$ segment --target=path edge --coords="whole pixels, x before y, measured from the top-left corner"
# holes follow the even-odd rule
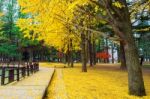
[[[48,83],[48,85],[47,85],[42,97],[42,99],[44,99],[46,97],[48,88],[52,81],[54,77],[55,71],[56,73],[55,67],[51,76],[51,78]]]

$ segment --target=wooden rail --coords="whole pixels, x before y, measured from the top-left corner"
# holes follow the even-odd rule
[[[39,64],[37,63],[33,63],[33,64],[21,67],[14,67],[16,66],[12,67],[0,67],[1,72],[0,79],[1,77],[0,81],[1,79],[1,85],[5,85],[15,81],[18,81],[23,78],[27,76],[29,76],[34,73],[38,71],[39,71]]]

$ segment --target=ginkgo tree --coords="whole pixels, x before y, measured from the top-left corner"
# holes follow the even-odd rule
[[[33,31],[32,34],[36,36],[38,33],[39,39],[44,39],[45,43],[45,44],[49,44],[59,49],[64,48],[64,44],[66,47],[65,40],[71,37],[67,35],[70,31],[69,29],[76,27],[76,29],[80,29],[81,46],[82,54],[84,54],[84,58],[86,58],[85,51],[86,49],[85,44],[86,40],[85,31],[88,30],[92,30],[85,26],[83,21],[87,19],[80,20],[80,24],[75,24],[71,21],[76,17],[79,17],[74,15],[74,12],[78,10],[75,9],[79,9],[78,11],[79,13],[83,13],[84,15],[88,14],[92,16],[98,20],[102,20],[106,22],[106,23],[110,25],[114,32],[120,39],[120,40],[124,46],[126,61],[128,71],[129,93],[132,95],[136,95],[141,96],[146,95],[144,85],[141,68],[140,65],[138,57],[138,52],[133,38],[132,31],[132,26],[129,12],[126,0],[49,0],[44,0],[46,1],[40,0],[19,0],[22,9],[22,13],[28,13],[29,15],[28,19],[20,19],[18,22],[18,26],[19,26],[25,30],[23,31],[28,31],[27,35],[32,33],[30,32]],[[95,6],[95,12],[90,12],[84,9],[84,5],[86,5],[87,4],[94,4]],[[32,20],[30,21],[26,24],[28,20]],[[83,64],[86,65],[85,61]],[[87,70],[83,67],[85,71]],[[87,59],[82,59],[85,60]]]
[[[35,1],[29,3],[25,1],[22,1],[20,0],[20,4],[23,10],[22,9],[22,13],[25,13],[29,15],[30,16],[26,19],[19,19],[18,22],[18,26],[22,27],[21,28],[21,32],[22,30],[25,35],[25,37],[29,37],[30,39],[31,35],[34,39],[34,37],[38,37],[39,40],[44,40],[45,45],[52,46],[58,50],[59,51],[61,51],[65,53],[72,53],[73,50],[80,50],[79,44],[80,40],[78,36],[73,34],[72,28],[75,28],[71,26],[70,27],[69,17],[66,17],[68,13],[67,9],[68,2],[66,1],[53,1],[49,2],[49,1],[42,2],[39,0],[40,1],[36,1],[37,5],[35,5]],[[73,60],[71,57],[71,61],[73,62]],[[71,56],[73,55],[71,54],[70,54]],[[32,30],[32,35],[31,33]],[[56,5],[57,3],[57,7]],[[27,10],[26,8],[27,6]],[[69,57],[68,59],[70,59]]]

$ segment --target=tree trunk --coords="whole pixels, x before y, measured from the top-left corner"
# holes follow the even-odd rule
[[[127,20],[120,25],[121,26],[120,30],[121,29],[124,34],[125,32],[125,38],[127,39],[124,39],[124,46],[126,61],[126,63],[128,71],[128,78],[129,90],[129,94],[139,96],[147,95],[146,94],[144,86],[144,83],[142,75],[142,72],[139,60],[138,51],[136,45],[134,41],[133,34],[132,36],[131,22],[129,20],[131,19],[128,19],[128,22]]]
[[[114,44],[112,42],[112,52],[111,50],[112,54],[112,63],[114,63]]]
[[[120,2],[124,4],[125,5],[124,7],[120,9],[115,9],[120,13],[114,13],[117,15],[114,15],[112,19],[113,23],[111,23],[112,26],[117,35],[123,40],[125,53],[127,69],[128,71],[128,77],[129,93],[131,95],[142,96],[146,95],[142,73],[142,72],[139,60],[138,51],[136,47],[136,45],[134,41],[132,30],[132,26],[130,18],[130,16],[127,5],[126,0],[117,0]],[[108,8],[108,6],[112,6],[108,4],[110,3],[106,4],[106,8]],[[107,11],[109,14],[111,13]]]
[[[90,64],[91,68],[93,65],[93,59],[92,55],[93,53],[92,49],[92,45],[90,41],[89,46],[89,52]]]
[[[143,78],[142,76],[142,72],[139,61],[138,56],[137,50],[135,44],[131,43],[129,43],[125,45],[125,50],[126,54],[125,52],[126,58],[126,63],[128,67],[128,72],[129,88],[129,93],[132,95],[136,95],[141,96],[146,95],[145,91]]]
[[[120,57],[121,64],[120,68],[122,69],[126,69],[126,60],[125,56],[124,45],[122,41],[120,41],[120,55],[119,53]]]
[[[109,53],[108,49],[109,51],[108,40],[106,37],[105,41],[106,41],[105,45],[105,49],[107,53]],[[109,63],[109,58],[107,58],[105,59],[104,60],[105,63]]]
[[[96,65],[96,61],[97,63],[96,58],[96,45],[94,39],[93,41],[93,45],[92,49],[93,53],[92,55],[93,59],[93,64]]]
[[[64,57],[64,64],[68,63],[67,62],[67,54],[65,52]]]
[[[87,72],[87,65],[86,67],[87,62],[86,55],[86,50],[85,52],[86,48],[86,46],[85,42],[86,44],[85,35],[82,31],[81,36],[81,51],[82,65],[82,72]]]
[[[93,65],[93,57],[92,56],[93,52],[93,48],[91,47],[93,47],[91,41],[91,34],[89,34],[89,38],[88,43],[89,51],[88,49],[89,53],[89,60],[91,68]]]
[[[87,62],[85,63],[88,63],[90,58],[89,55],[89,46],[88,37],[88,33],[85,33],[85,47],[86,59]]]
[[[118,24],[120,28],[119,29],[120,31],[121,29],[124,35],[125,33],[124,38],[123,40],[125,41],[124,47],[126,60],[126,63],[128,71],[128,76],[129,90],[129,94],[138,96],[142,96],[146,95],[144,84],[142,73],[142,71],[139,60],[138,51],[133,37],[132,30],[132,26],[130,18],[130,16],[127,6],[126,0],[124,0],[122,1],[126,3],[126,7],[124,9],[124,13],[120,12],[124,15],[122,15],[124,19],[123,19],[121,24]]]
[[[70,47],[68,43],[67,57],[68,68],[69,66],[70,68],[70,61],[71,63],[70,56]]]
[[[73,67],[73,48],[72,43],[72,39],[70,39],[70,57],[71,67]]]
[[[120,46],[117,46],[117,58],[118,64],[121,60],[120,59]]]

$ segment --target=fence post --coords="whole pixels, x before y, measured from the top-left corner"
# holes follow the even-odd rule
[[[25,67],[23,67],[21,68],[22,72],[22,77],[25,77],[26,76],[26,72]]]
[[[17,81],[21,80],[20,79],[19,74],[19,67],[17,67]]]
[[[33,64],[31,64],[30,67],[31,72],[33,75]]]
[[[35,74],[36,70],[36,65],[37,64],[33,63],[33,71]]]
[[[1,81],[1,85],[4,85],[5,83],[5,67],[2,67],[2,74]]]
[[[36,67],[37,65],[37,71],[39,71],[39,63],[37,63]]]
[[[14,68],[10,68],[9,73],[9,83],[14,81]]]
[[[34,66],[34,72],[37,72],[37,63],[35,61]]]
[[[29,65],[27,65],[27,76],[31,75],[30,74],[29,71],[30,73],[29,69]]]

